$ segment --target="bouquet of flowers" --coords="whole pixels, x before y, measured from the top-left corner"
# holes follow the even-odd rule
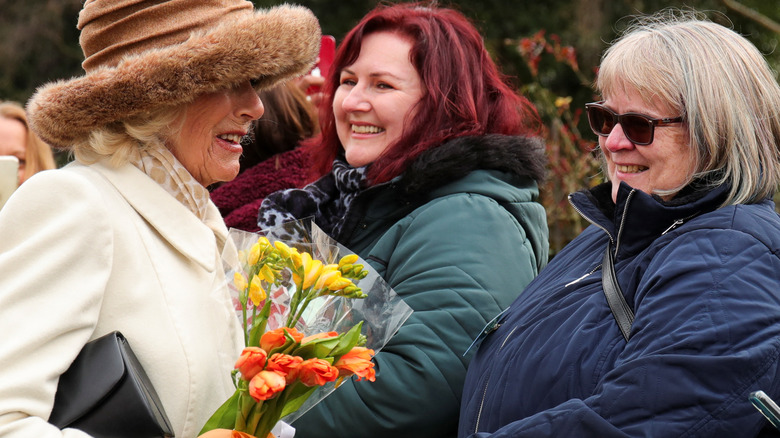
[[[376,273],[372,272],[362,260],[331,239],[310,221],[296,221],[274,230],[265,230],[265,236],[233,229],[229,233],[236,250],[224,253],[226,272],[244,331],[245,348],[236,362],[232,375],[236,391],[215,413],[200,433],[217,428],[232,429],[259,438],[266,438],[281,419],[291,422],[335,389],[343,379],[355,376],[357,381],[374,381],[376,377],[372,358],[412,312],[409,308]]]

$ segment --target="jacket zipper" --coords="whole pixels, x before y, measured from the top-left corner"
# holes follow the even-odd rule
[[[675,220],[665,231],[660,234],[664,235],[681,225],[685,222],[699,215],[700,213],[701,212],[697,212],[693,214],[684,218]]]
[[[629,209],[629,205],[636,191],[634,188],[629,193],[626,200],[620,224],[619,225],[617,238],[615,242],[615,251],[614,253],[616,258],[619,251],[619,246],[627,215],[628,209]]]
[[[600,225],[594,222],[590,217],[586,215],[572,202],[571,197],[573,195],[569,195],[568,198],[569,203],[579,215],[586,219],[589,223],[599,228],[606,233],[612,243],[614,240],[612,236],[607,229]]]
[[[485,400],[488,388],[492,371],[488,374],[483,387],[482,396],[479,407],[478,411],[475,425],[474,429],[474,433],[477,433],[478,431]],[[507,335],[504,340],[499,347],[495,354],[498,355],[510,338],[517,328],[517,325]]]
[[[590,223],[604,231],[610,239],[610,242],[615,244],[615,254],[617,255],[619,248],[620,239],[626,221],[628,208],[636,190],[632,189],[628,194],[620,223],[618,227],[617,239],[614,239],[610,232],[602,226],[594,222],[591,218],[586,215],[575,205],[571,201],[571,195],[569,195],[569,202],[575,210],[579,214]],[[476,421],[473,433],[477,433],[478,431],[485,400],[492,372],[487,377],[484,384]],[[687,220],[697,215],[698,213],[682,219],[675,220],[669,228],[661,234],[665,234],[683,223]],[[592,274],[602,267],[600,263],[594,269],[582,276],[566,284],[565,287],[576,283]],[[518,327],[516,326],[505,338],[495,355],[500,352]]]
[[[666,234],[675,228],[683,223],[685,221],[682,219],[678,219],[674,221],[671,226],[661,233],[661,235],[665,235]]]
[[[568,198],[569,203],[579,215],[587,220],[591,224],[597,227],[603,231],[609,237],[610,241],[614,243],[614,239],[608,230],[599,224],[594,222],[590,217],[586,215],[573,203],[571,199],[571,195],[569,195]],[[601,264],[599,264],[590,271],[576,279],[564,285],[566,287],[575,284],[591,275],[597,271],[601,268]]]

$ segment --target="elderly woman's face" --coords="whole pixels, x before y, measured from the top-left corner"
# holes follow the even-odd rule
[[[168,146],[173,154],[201,185],[207,186],[217,182],[233,180],[240,170],[239,159],[243,150],[240,144],[241,140],[248,132],[251,121],[261,117],[265,110],[254,88],[247,82],[235,88],[202,95],[186,106],[182,116],[181,131],[168,142]]]
[[[409,58],[411,42],[394,33],[381,32],[370,34],[363,39],[359,55],[354,63],[344,68],[340,73],[340,84],[334,95],[333,107],[338,137],[345,151],[347,162],[355,168],[374,162],[386,148],[401,137],[405,120],[413,115],[412,110],[423,94],[423,87],[421,79]]]
[[[680,187],[694,171],[694,156],[690,148],[685,125],[680,123],[663,126],[656,126],[652,144],[642,146],[633,144],[626,136],[621,125],[617,124],[607,137],[599,137],[599,144],[606,160],[609,180],[612,184],[612,199],[616,200],[619,185],[622,180],[634,188],[652,195],[657,190],[674,189]],[[627,89],[626,93],[612,96],[605,100],[604,105],[619,114],[631,112],[643,114],[653,118],[673,118],[680,114],[670,114],[669,110],[656,101],[646,104],[635,90]],[[672,198],[673,194],[661,197],[667,201]]]

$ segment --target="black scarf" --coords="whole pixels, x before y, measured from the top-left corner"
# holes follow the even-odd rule
[[[301,189],[286,189],[275,192],[267,196],[263,201],[258,212],[258,225],[261,230],[274,228],[286,222],[308,217],[314,217],[317,224],[325,233],[331,236],[339,235],[345,220],[349,206],[356,196],[368,187],[368,182],[366,176],[367,166],[355,168],[340,159],[336,159],[331,172],[313,183]]]

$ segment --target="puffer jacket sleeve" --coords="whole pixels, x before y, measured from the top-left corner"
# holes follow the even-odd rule
[[[523,217],[539,219],[535,222],[521,223],[493,199],[480,195],[461,194],[435,199],[391,227],[366,258],[373,263],[390,285],[415,311],[388,344],[376,357],[378,371],[375,382],[348,382],[294,423],[297,438],[328,437],[437,437],[456,436],[459,406],[468,362],[474,351],[464,354],[486,323],[510,304],[537,273],[537,258],[527,235],[547,236],[541,204],[530,202],[519,208],[528,210]]]
[[[477,433],[471,437],[600,437],[755,436],[766,422],[748,401],[749,392],[759,389],[777,395],[780,346],[780,264],[777,251],[760,237],[739,230],[699,229],[682,235],[657,253],[636,287],[635,319],[630,340],[618,359],[616,367],[597,376],[596,392],[586,399],[571,399],[555,407],[506,425],[494,433]]]

